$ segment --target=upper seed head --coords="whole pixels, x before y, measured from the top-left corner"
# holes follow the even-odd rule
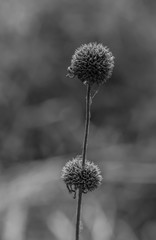
[[[111,77],[114,66],[114,57],[107,47],[102,45],[103,44],[92,43],[88,43],[90,44],[84,44],[82,45],[77,49],[72,57],[71,61],[71,65],[69,66],[67,70],[68,72],[67,76],[71,78],[75,77],[76,76],[85,84],[91,84],[91,85],[95,83],[99,85],[105,82]]]

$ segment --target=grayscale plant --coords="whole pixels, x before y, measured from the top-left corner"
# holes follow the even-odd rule
[[[79,240],[80,226],[81,207],[82,199],[82,194],[87,193],[94,190],[101,184],[102,180],[101,172],[98,166],[91,162],[87,160],[87,148],[89,131],[90,119],[90,109],[93,97],[91,96],[91,92],[92,86],[96,84],[99,87],[104,83],[111,77],[114,66],[114,57],[107,47],[101,44],[93,43],[85,44],[80,46],[75,52],[71,60],[71,64],[68,68],[68,72],[67,76],[70,78],[78,77],[87,87],[86,96],[86,114],[84,136],[83,147],[82,151],[82,155],[78,156],[72,160],[68,161],[65,165],[62,170],[61,177],[64,181],[69,191],[69,193],[73,193],[75,198],[78,191],[77,217],[76,222],[76,227],[75,240]]]

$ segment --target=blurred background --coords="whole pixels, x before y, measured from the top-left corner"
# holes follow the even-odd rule
[[[60,178],[61,170],[66,162],[81,153],[85,118],[85,86],[77,79],[66,79],[67,68],[70,64],[71,58],[76,48],[84,43],[95,42],[102,43],[109,47],[115,57],[115,67],[111,80],[101,87],[93,102],[92,107],[89,145],[88,150],[88,160],[93,161],[100,166],[103,177],[103,183],[98,190],[83,196],[82,225],[81,240],[155,240],[156,231],[156,105],[156,2],[144,0],[81,0],[77,1],[67,0],[0,0],[0,7],[0,240],[74,240],[76,202],[68,192],[65,185]]]

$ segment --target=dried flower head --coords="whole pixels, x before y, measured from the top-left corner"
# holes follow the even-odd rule
[[[74,198],[76,197],[76,193],[77,189],[81,188],[83,193],[87,193],[88,191],[92,191],[98,187],[101,184],[102,178],[100,169],[92,162],[86,160],[84,167],[82,167],[82,160],[81,156],[79,156],[74,159],[67,162],[63,168],[61,177],[64,181],[65,182],[70,193],[74,193]]]
[[[71,62],[71,66],[68,67],[68,72],[67,76],[71,78],[75,77],[76,76],[85,84],[91,84],[91,85],[95,83],[99,85],[105,82],[111,77],[114,65],[114,57],[107,47],[102,45],[103,44],[92,43],[88,43],[90,44],[86,44],[82,45],[77,49],[72,57]]]

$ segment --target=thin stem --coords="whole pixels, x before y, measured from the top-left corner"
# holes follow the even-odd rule
[[[86,115],[85,126],[84,141],[83,145],[82,158],[82,167],[84,167],[85,163],[87,148],[88,136],[89,132],[90,118],[90,113],[91,97],[90,95],[91,91],[91,87],[89,83],[87,86],[86,106]]]
[[[89,130],[90,120],[90,113],[91,97],[90,95],[91,91],[91,87],[89,83],[87,86],[86,104],[86,112],[85,127],[84,138],[82,154],[82,168],[84,168],[85,164],[86,155],[87,151],[87,146]],[[79,189],[78,202],[77,209],[77,213],[76,230],[76,240],[79,240],[80,224],[81,207],[82,201],[82,190],[80,187]]]
[[[79,191],[78,200],[77,209],[77,213],[76,228],[76,240],[79,240],[80,224],[80,220],[81,210],[82,196],[82,190],[80,187]]]

